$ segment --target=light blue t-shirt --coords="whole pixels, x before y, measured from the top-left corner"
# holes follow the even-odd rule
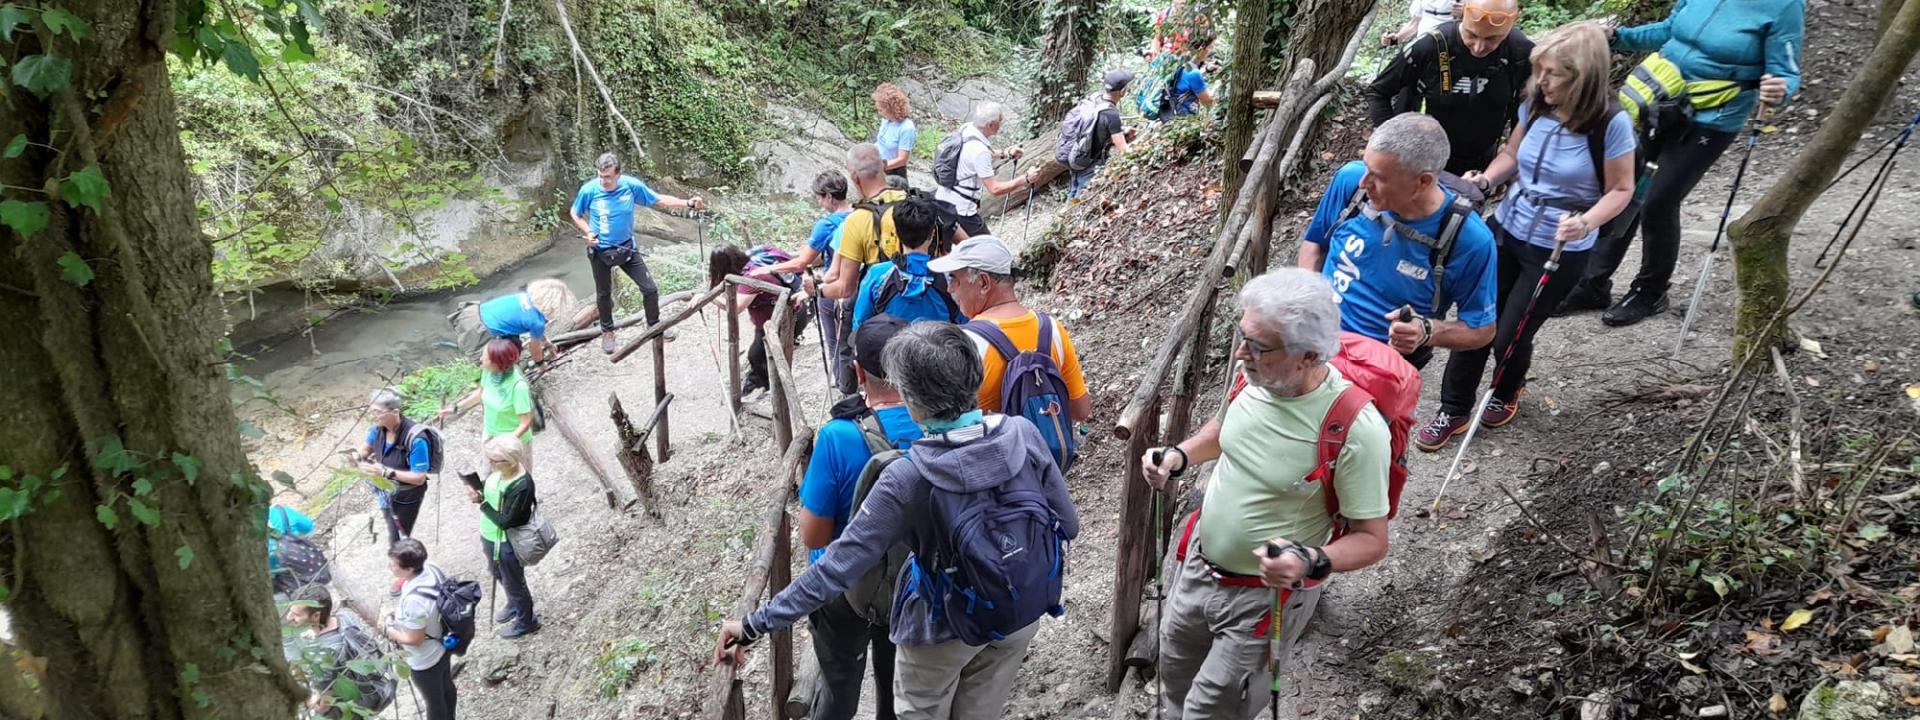
[[[889,277],[901,269],[894,263],[878,263],[867,268],[856,296],[851,326],[857,329],[866,319],[881,312],[895,316],[907,323],[928,320],[961,324],[969,321],[962,312],[956,320],[957,308],[950,306],[933,284],[933,277],[924,269],[929,257],[924,253],[910,252],[901,258],[907,263],[905,283],[898,295],[891,300],[885,308],[878,308],[880,296]]]
[[[1208,86],[1203,74],[1195,68],[1189,66],[1181,70],[1175,82],[1172,113],[1177,116],[1195,114],[1199,108],[1198,99],[1200,94],[1207,92]]]
[[[1553,248],[1558,222],[1570,212],[1565,207],[1589,208],[1603,196],[1605,184],[1599,179],[1605,168],[1594,168],[1587,135],[1570,131],[1554,115],[1546,115],[1533,122],[1519,146],[1514,191],[1508,194],[1496,214],[1501,227],[1514,237],[1539,247]],[[1609,160],[1633,152],[1637,141],[1632,121],[1625,112],[1614,113],[1606,131],[1603,154]],[[1565,251],[1580,252],[1590,250],[1599,235],[1597,228],[1565,246]],[[1528,128],[1530,105],[1524,104],[1518,110],[1516,128]],[[1555,203],[1539,204],[1542,196],[1555,199]]]
[[[269,533],[267,543],[270,572],[278,572],[280,568],[280,560],[278,555],[276,538],[282,536],[305,537],[314,531],[314,523],[311,518],[297,510],[285,505],[274,504],[270,507],[268,526],[273,532]]]
[[[482,323],[494,335],[502,337],[516,337],[523,334],[531,335],[532,339],[544,341],[547,320],[535,307],[527,293],[519,292],[488,300],[480,305],[479,312]]]
[[[1341,298],[1341,329],[1386,342],[1391,323],[1385,315],[1406,304],[1426,318],[1443,318],[1447,308],[1433,308],[1434,288],[1430,247],[1396,232],[1384,243],[1385,219],[1371,219],[1365,211],[1334,227],[1367,172],[1363,162],[1353,160],[1339,170],[1322,198],[1303,240],[1328,247],[1323,272]],[[1458,318],[1471,328],[1485,327],[1496,319],[1495,242],[1491,231],[1477,213],[1470,213],[1459,231],[1445,271],[1444,284],[1447,304],[1458,308]],[[1430,237],[1437,237],[1454,196],[1449,190],[1441,209],[1424,218],[1402,219],[1405,224]]]
[[[877,132],[875,142],[882,160],[890,163],[903,150],[911,152],[917,140],[917,131],[912,119],[895,120],[883,120]]]
[[[659,197],[640,180],[623,174],[613,190],[605,190],[597,177],[584,183],[573,202],[572,212],[586,219],[598,240],[597,247],[604,248],[633,245],[634,213],[638,207],[651,207]]]
[[[812,230],[808,245],[820,255],[825,267],[831,268],[834,260],[834,250],[837,245],[841,226],[851,210],[844,210],[828,214],[818,220]]]
[[[832,518],[834,525],[832,537],[837,539],[853,515],[854,494],[861,471],[872,456],[858,422],[850,419],[834,419],[823,425],[816,435],[815,444],[799,494],[801,505],[816,517]],[[903,405],[873,411],[883,431],[894,447],[905,450],[923,434]],[[820,548],[809,552],[809,564],[817,563],[826,549]]]

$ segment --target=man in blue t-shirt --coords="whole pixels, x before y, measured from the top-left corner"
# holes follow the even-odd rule
[[[573,319],[567,314],[576,303],[575,296],[563,282],[554,278],[542,278],[530,282],[520,291],[481,302],[462,302],[448,318],[458,337],[458,347],[463,355],[474,359],[493,338],[503,338],[524,347],[533,362],[543,362],[550,351],[547,335],[565,332]],[[522,336],[531,339],[523,344]]]
[[[908,323],[925,320],[963,324],[968,321],[946,287],[947,281],[942,274],[928,272],[929,251],[938,224],[939,210],[932,199],[922,196],[908,198],[895,207],[892,213],[897,235],[904,246],[904,251],[890,262],[881,262],[868,267],[854,299],[852,326],[857,329],[867,318],[882,314],[892,315]]]
[[[1141,92],[1164,93],[1164,102],[1158,98],[1151,99],[1143,98],[1142,108],[1164,103],[1157,116],[1149,117],[1163,122],[1181,116],[1197,114],[1202,106],[1212,107],[1216,102],[1200,68],[1204,65],[1214,45],[1214,37],[1197,40],[1188,59],[1169,58],[1178,68],[1168,75],[1166,80],[1159,84],[1149,84]]]
[[[1455,195],[1437,181],[1450,153],[1447,135],[1435,119],[1421,113],[1405,113],[1380,125],[1371,136],[1362,161],[1349,163],[1338,171],[1322,199],[1299,247],[1298,266],[1324,273],[1342,299],[1342,329],[1389,343],[1418,368],[1430,361],[1433,348],[1474,349],[1492,342],[1496,313],[1496,248],[1492,233],[1477,213],[1466,212],[1442,274],[1434,271],[1432,245],[1441,234]],[[1364,203],[1348,220],[1341,221],[1358,190],[1365,190]],[[1410,307],[1414,316],[1409,322],[1397,319],[1401,307]],[[1446,319],[1449,307],[1457,308],[1458,319]]]
[[[859,326],[854,335],[855,372],[864,395],[849,395],[833,407],[832,418],[818,430],[809,464],[799,495],[802,508],[798,525],[803,542],[810,548],[809,563],[816,563],[851,520],[857,481],[872,455],[861,423],[876,423],[893,447],[904,450],[923,435],[897,390],[886,378],[879,359],[887,342],[908,325],[902,319],[882,314]],[[892,677],[894,649],[883,618],[878,625],[861,616],[842,596],[833,599],[809,616],[819,669],[811,716],[828,720],[849,720],[856,712],[870,648],[876,689],[876,709],[879,717],[892,717]]]
[[[586,240],[595,285],[598,319],[602,330],[601,343],[603,352],[611,354],[616,350],[610,273],[616,268],[625,272],[642,292],[646,319],[650,327],[659,321],[659,294],[633,238],[634,214],[639,206],[669,209],[705,209],[706,203],[697,196],[686,199],[655,193],[637,178],[623,175],[618,156],[610,152],[600,156],[596,163],[599,178],[584,183],[571,206],[571,218]]]

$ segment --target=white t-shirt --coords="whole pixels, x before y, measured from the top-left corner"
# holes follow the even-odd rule
[[[424,588],[429,590],[441,584],[445,577],[444,572],[430,562],[421,572],[403,585],[398,607],[394,614],[393,625],[405,629],[422,631],[428,636],[422,644],[412,647],[402,646],[407,654],[407,663],[411,669],[418,671],[432,669],[447,651],[442,643],[445,633],[435,599],[416,591]]]
[[[935,199],[953,205],[958,216],[973,216],[979,213],[978,198],[985,193],[982,178],[995,176],[993,151],[985,135],[969,122],[961,128],[963,142],[956,174],[957,188],[974,198],[970,199],[944,187],[936,188]]]
[[[1410,4],[1410,16],[1419,22],[1416,33],[1423,34],[1444,23],[1454,21],[1453,10],[1456,0],[1413,0]]]

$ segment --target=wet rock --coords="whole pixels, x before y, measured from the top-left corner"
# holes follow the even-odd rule
[[[1877,720],[1885,716],[1882,710],[1888,699],[1886,691],[1878,683],[1847,680],[1834,685],[1818,687],[1803,699],[1797,715],[1797,720]]]

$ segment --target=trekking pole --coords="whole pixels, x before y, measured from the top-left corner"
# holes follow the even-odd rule
[[[1034,199],[1034,189],[1030,181],[1028,184],[1028,196],[1024,208],[1024,215],[1022,237],[1022,246],[1024,248],[1028,240],[1028,231],[1030,227],[1031,215]]]
[[[824,321],[820,319],[818,310],[821,303],[827,300],[820,295],[822,284],[819,274],[809,267],[808,274],[813,281],[814,289],[813,301],[815,308],[815,328],[823,364],[823,369],[830,385],[837,388],[837,380],[834,376],[831,362],[827,352],[824,336]]]
[[[1539,298],[1554,273],[1558,269],[1566,242],[1556,235],[1556,241],[1550,256],[1543,265],[1541,274],[1507,346],[1494,370],[1492,381],[1473,408],[1467,432],[1457,453],[1429,510],[1435,516],[1449,484],[1457,475],[1466,453],[1482,424],[1483,415],[1509,364],[1509,360],[1520,338],[1524,336]],[[1538,206],[1526,237],[1531,238],[1541,219],[1549,209],[1545,206]]]
[[[1917,125],[1920,125],[1920,114],[1916,114],[1900,133],[1889,141],[1893,143],[1893,149],[1884,160],[1869,183],[1869,189],[1889,176],[1895,163],[1896,156],[1907,144]],[[1834,234],[1816,258],[1813,265],[1815,269],[1823,269],[1826,258],[1847,227],[1859,212],[1868,195],[1864,191],[1861,196],[1838,225]],[[1840,179],[1871,157],[1870,154],[1829,184],[1829,188],[1838,183]]]
[[[1278,709],[1281,683],[1280,658],[1283,647],[1284,610],[1286,589],[1275,587],[1270,619],[1268,644],[1269,648],[1268,669],[1270,676],[1270,710],[1272,720],[1279,720]],[[1268,542],[1265,546],[1268,559],[1278,558],[1283,551],[1276,543]]]
[[[1684,347],[1690,327],[1696,318],[1700,302],[1710,279],[1713,261],[1717,255],[1719,242],[1724,235],[1730,217],[1730,213],[1761,130],[1757,122],[1761,117],[1756,114],[1756,123],[1750,128],[1742,159],[1737,170],[1713,240],[1707,253],[1702,259],[1701,267],[1672,353],[1676,356]]]
[[[1166,554],[1166,534],[1162,532],[1161,524],[1163,516],[1162,491],[1156,488],[1154,495],[1152,526],[1156,553],[1154,561],[1155,617],[1154,637],[1155,645],[1155,682],[1154,715],[1157,720],[1161,717],[1164,694],[1163,678],[1158,666],[1161,650],[1159,627],[1164,621],[1164,594],[1163,573]],[[1155,466],[1161,465],[1165,453],[1165,449],[1157,449],[1151,452]]]

